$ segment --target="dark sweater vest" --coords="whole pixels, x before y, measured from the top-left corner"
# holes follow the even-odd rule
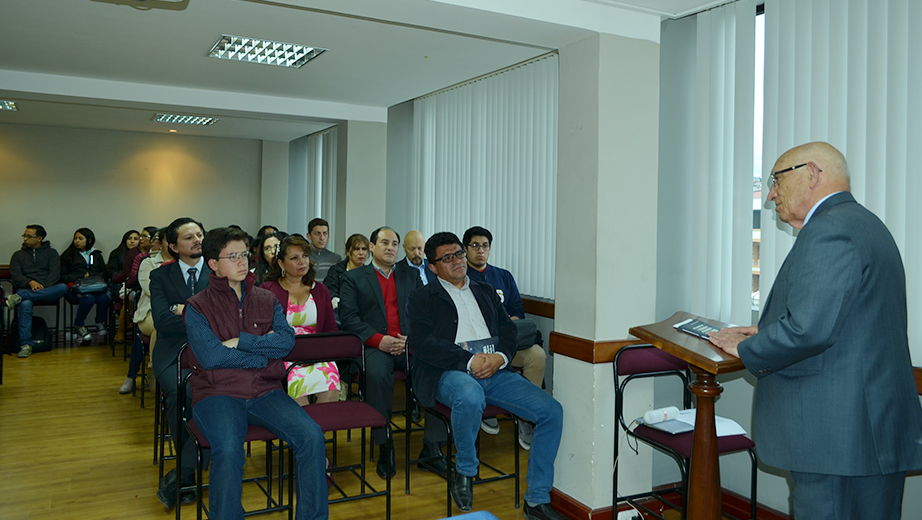
[[[229,286],[226,278],[211,273],[208,288],[188,299],[187,303],[207,319],[211,329],[220,342],[239,337],[241,332],[262,336],[272,330],[276,298],[271,292],[252,286],[256,276],[250,273],[245,282],[247,287],[242,304],[238,305],[236,293]],[[223,395],[243,399],[250,399],[262,396],[270,391],[283,388],[282,381],[286,376],[285,364],[280,359],[269,359],[264,368],[236,368],[204,370],[197,363],[192,367],[193,375],[191,380],[193,404],[213,395]]]

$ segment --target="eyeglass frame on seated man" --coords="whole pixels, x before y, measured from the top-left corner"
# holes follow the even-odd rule
[[[441,262],[447,264],[449,264],[456,260],[463,260],[466,256],[466,252],[464,249],[460,249],[454,253],[450,253],[436,259],[435,262]]]

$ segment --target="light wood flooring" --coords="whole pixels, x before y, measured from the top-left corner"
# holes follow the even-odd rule
[[[153,434],[154,400],[147,395],[145,410],[139,407],[141,398],[118,394],[118,388],[125,379],[128,366],[122,359],[120,344],[114,358],[106,345],[64,347],[22,359],[11,356],[4,357],[4,376],[0,391],[0,520],[75,519],[165,519],[173,517],[156,498],[158,467],[153,464]],[[396,435],[397,475],[392,481],[392,515],[394,519],[432,520],[446,517],[445,480],[412,466],[411,473],[412,495],[404,495],[404,436]],[[514,483],[510,480],[474,486],[474,510],[488,510],[500,519],[523,519],[523,512],[512,504]],[[481,435],[483,459],[503,468],[513,468],[512,423],[504,420],[498,436]],[[384,519],[385,501],[384,497],[330,505],[331,519]],[[340,460],[359,460],[359,432],[354,430],[352,442],[346,442],[344,433],[339,440]],[[254,444],[252,457],[248,459],[246,471],[248,476],[264,468],[263,448]],[[412,435],[411,457],[417,455],[421,447],[422,431]],[[520,489],[524,496],[528,452],[520,450],[523,478]],[[244,491],[245,507],[261,502],[247,486]],[[183,507],[183,518],[195,518],[195,505]],[[402,408],[403,389],[398,385],[395,408]],[[288,518],[286,512],[259,516],[268,519]],[[384,484],[369,465],[372,484]]]

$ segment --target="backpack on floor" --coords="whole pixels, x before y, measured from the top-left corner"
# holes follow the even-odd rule
[[[44,352],[52,350],[52,339],[50,331],[44,319],[40,316],[33,316],[31,329],[32,333],[32,340],[33,352]],[[20,348],[18,334],[18,317],[12,321],[10,329],[11,333],[7,342],[5,351],[8,353],[18,353]]]

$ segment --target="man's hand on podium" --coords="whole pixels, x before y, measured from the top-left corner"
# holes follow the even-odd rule
[[[710,342],[728,354],[739,359],[738,348],[739,343],[749,337],[758,333],[758,326],[724,328],[718,331],[709,334]]]

